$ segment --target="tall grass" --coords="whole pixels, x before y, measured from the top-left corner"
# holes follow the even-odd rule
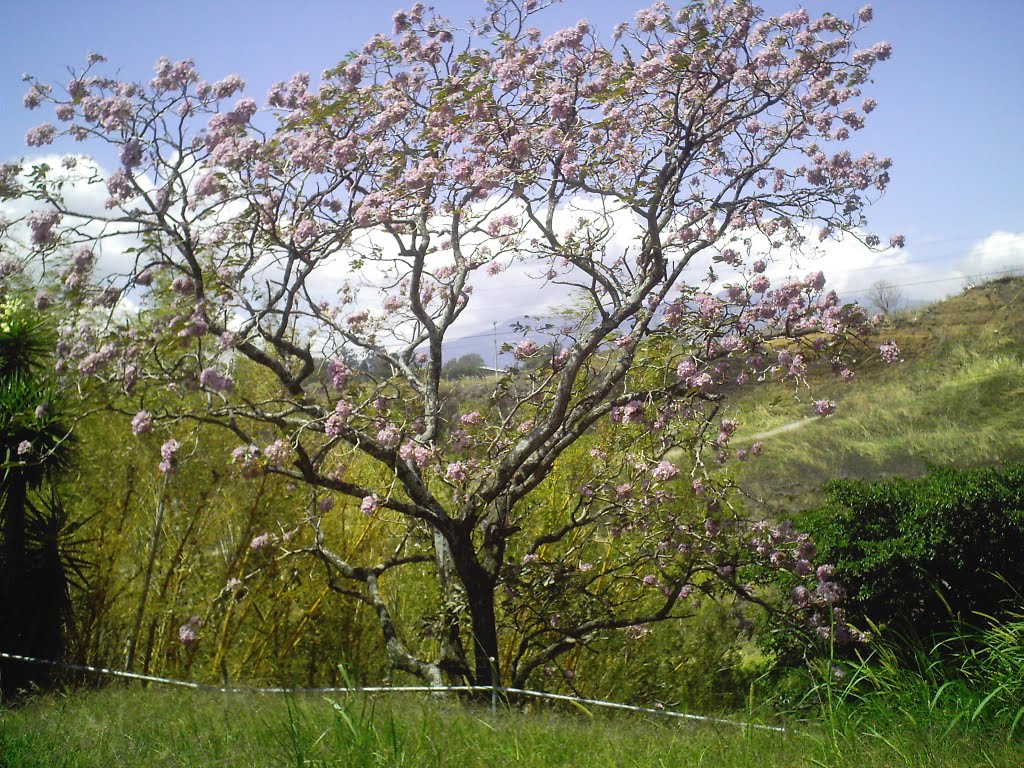
[[[1000,622],[981,616],[989,622],[985,628],[977,629],[961,625],[928,646],[919,639],[900,635],[874,641],[852,659],[832,657],[821,662],[801,702],[806,713],[809,702],[829,733],[835,737],[855,731],[880,739],[905,729],[929,729],[946,737],[978,735],[1000,739],[1024,757],[1024,614],[1011,614],[1011,619]]]
[[[0,710],[0,766],[26,768],[85,768],[115,766],[294,766],[304,768],[336,766],[710,766],[717,768],[763,768],[767,766],[913,766],[921,768],[1020,767],[1024,753],[1021,731],[1002,725],[1015,722],[1003,699],[980,697],[979,678],[965,678],[953,686],[944,680],[945,669],[926,663],[920,670],[901,667],[882,645],[870,655],[854,663],[830,662],[829,671],[844,663],[845,677],[829,676],[813,693],[822,707],[790,722],[785,733],[591,712],[580,708],[491,709],[453,699],[376,698],[360,695],[329,697],[279,697],[114,687],[40,697],[14,709]],[[1011,689],[1015,666],[1004,668],[979,654],[985,684],[1000,680]],[[1019,627],[1006,636],[1004,627],[990,637],[992,652],[1018,639]]]

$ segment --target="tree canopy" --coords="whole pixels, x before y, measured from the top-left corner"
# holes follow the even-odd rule
[[[737,424],[720,411],[728,391],[776,375],[799,381],[818,362],[848,377],[844,353],[872,325],[860,306],[842,304],[820,272],[772,284],[766,262],[842,232],[880,245],[865,229],[864,208],[889,182],[890,159],[842,148],[876,106],[863,90],[888,43],[857,49],[853,37],[872,18],[869,6],[851,20],[799,10],[771,17],[750,2],[716,0],[644,9],[604,42],[585,20],[545,37],[531,22],[547,5],[533,0],[494,0],[466,31],[419,5],[395,15],[393,35],[377,35],[325,74],[318,88],[302,73],[272,87],[261,110],[238,76],[203,81],[191,60],[160,60],[148,84],[107,77],[102,57],[94,54],[63,89],[32,79],[26,106],[52,105],[58,121],[29,132],[31,147],[65,135],[120,158],[116,170],[104,174],[96,162],[69,155],[61,167],[5,165],[0,181],[6,197],[32,198],[34,210],[5,228],[9,265],[39,282],[38,304],[61,307],[58,372],[85,387],[114,387],[136,403],[135,433],[165,430],[160,471],[173,475],[193,422],[220,426],[233,445],[237,472],[275,475],[310,488],[309,507],[282,513],[281,525],[251,543],[319,559],[335,590],[374,609],[393,666],[433,682],[448,678],[521,684],[538,668],[598,634],[690,615],[698,598],[724,593],[767,603],[753,579],[768,568],[809,580],[798,606],[829,610],[838,598],[827,569],[814,572],[810,542],[784,525],[748,524],[733,516],[713,467],[758,451],[730,445]],[[527,327],[512,352],[519,365],[500,377],[487,401],[461,411],[446,402],[444,342],[473,301],[473,286],[523,264],[541,287],[570,291],[580,310],[558,322]],[[389,574],[409,568],[430,569],[440,595],[430,644],[395,622]],[[337,497],[389,520],[390,550],[364,552],[326,534]],[[76,183],[105,184],[106,212],[80,209],[65,189]],[[539,611],[549,590],[578,595],[574,609]],[[556,480],[561,504],[544,506],[538,498]],[[257,369],[265,386],[241,385]],[[820,400],[813,408],[825,416],[835,404]]]

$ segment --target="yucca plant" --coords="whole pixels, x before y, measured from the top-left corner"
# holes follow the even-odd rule
[[[58,658],[63,647],[63,629],[69,606],[68,588],[70,575],[82,569],[67,543],[73,532],[64,509],[49,484],[69,463],[72,450],[66,408],[50,365],[51,336],[46,320],[9,295],[0,302],[0,597],[0,648],[11,653]],[[49,670],[5,661],[0,669],[0,686],[5,697],[30,684],[46,684]]]

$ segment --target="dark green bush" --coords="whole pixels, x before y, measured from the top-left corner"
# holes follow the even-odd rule
[[[799,516],[798,527],[811,534],[818,548],[819,560],[835,563],[837,579],[844,584],[848,594],[846,607],[852,623],[863,627],[867,620],[926,638],[948,629],[954,621],[978,622],[980,616],[1005,617],[1017,607],[1024,589],[1024,464],[1008,464],[1002,467],[965,469],[932,467],[920,480],[898,478],[876,481],[839,480],[826,485],[826,504]]]

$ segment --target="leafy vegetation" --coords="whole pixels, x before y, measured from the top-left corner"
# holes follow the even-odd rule
[[[896,478],[880,481],[834,481],[826,486],[826,504],[797,518],[797,525],[811,534],[822,558],[836,565],[836,575],[847,591],[846,609],[853,615],[853,623],[863,627],[871,623],[932,638],[954,622],[972,621],[978,615],[997,617],[1019,605],[1021,581],[1024,570],[1024,465],[1016,464],[998,468],[957,469],[936,467],[918,481]]]
[[[70,585],[82,565],[74,552],[76,523],[71,520],[57,492],[54,480],[68,467],[71,450],[67,404],[51,371],[52,335],[43,317],[0,289],[0,648],[13,653],[37,653],[55,660],[63,658],[65,649],[65,627],[71,615]],[[9,696],[22,686],[44,684],[49,674],[45,668],[27,668],[0,659],[0,695]]]

